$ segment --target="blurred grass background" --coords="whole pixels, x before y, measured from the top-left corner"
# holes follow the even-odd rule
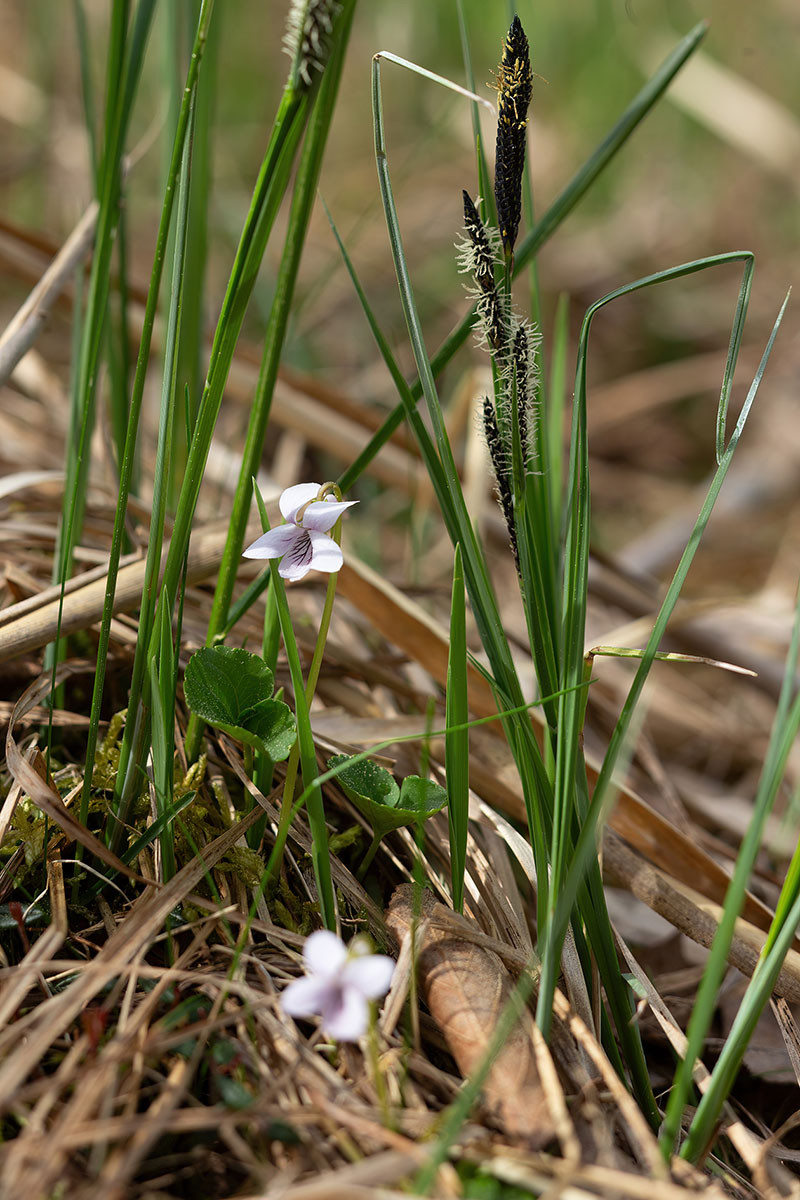
[[[590,301],[630,279],[695,257],[734,248],[752,248],[758,259],[748,342],[761,342],[796,268],[798,249],[796,208],[800,174],[800,91],[795,58],[800,12],[790,0],[630,3],[581,0],[571,5],[519,3],[519,12],[531,43],[536,76],[529,145],[537,210],[542,211],[599,141],[669,48],[700,18],[711,21],[705,46],[540,257],[545,333],[559,292],[569,293],[573,332]],[[73,7],[44,0],[1,0],[0,22],[0,216],[62,242],[92,196]],[[385,48],[440,73],[464,80],[455,4],[449,2],[373,0],[360,5],[320,187],[344,236],[376,310],[408,367],[405,334],[376,186],[369,94],[369,58]],[[477,192],[468,103],[407,72],[392,67],[383,73],[391,166],[418,298],[432,350],[464,311],[465,299],[452,248],[461,224],[461,187]],[[712,462],[716,378],[705,368],[651,404],[647,375],[631,387],[643,410],[622,422],[614,417],[620,393],[605,387],[592,407],[598,426],[593,438],[596,537],[601,548],[622,552],[684,497],[686,486],[703,478]],[[236,0],[215,10],[215,117],[210,168],[208,322],[213,324],[260,156],[288,63],[280,48],[287,6],[283,0]],[[592,380],[599,386],[672,362],[725,351],[738,282],[732,272],[716,272],[618,304],[599,321],[592,348]],[[381,409],[395,401],[318,205],[307,245],[285,360]],[[170,60],[169,22],[186,25],[194,0],[161,0],[132,128],[134,158],[126,204],[131,281],[143,285],[149,273],[170,125],[171,90],[183,69]],[[740,526],[719,535],[725,549],[708,574],[722,589],[763,580],[786,525],[797,491],[789,486],[755,531],[751,548]],[[509,14],[506,0],[466,0],[465,7],[478,89],[491,98],[491,84]],[[797,360],[797,325],[790,311],[770,373],[787,384],[766,390],[751,439],[786,434],[787,397]],[[95,103],[102,99],[109,4],[87,0]],[[244,329],[258,345],[282,239],[273,240]],[[68,312],[52,320],[44,345],[48,364],[66,379],[69,356]],[[0,316],[7,320],[29,289],[5,256]],[[467,365],[486,366],[477,350],[464,351],[441,383],[445,401],[457,391]],[[238,450],[248,413],[225,410],[219,436]],[[759,569],[752,570],[765,537],[770,544]],[[322,464],[334,476],[344,464]]]

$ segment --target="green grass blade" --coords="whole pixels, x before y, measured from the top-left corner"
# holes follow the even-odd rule
[[[773,921],[768,939],[744,996],[706,1090],[702,1097],[685,1143],[681,1150],[681,1157],[697,1162],[708,1152],[724,1104],[733,1085],[746,1050],[753,1036],[759,1019],[772,993],[786,955],[792,945],[800,920],[800,891],[797,872],[792,871],[793,885],[791,890],[784,886],[781,898],[788,907],[784,921]]]
[[[78,447],[75,455],[68,460],[63,512],[55,565],[56,581],[64,581],[70,573],[75,544],[81,530],[89,463],[88,446],[94,424],[96,379],[107,314],[111,272],[110,267],[118,221],[122,158],[136,88],[141,70],[145,41],[153,14],[154,0],[141,0],[128,48],[126,42],[127,4],[118,3],[113,6],[108,73],[104,145],[98,173],[98,218],[90,274],[79,364],[77,392],[80,415],[80,430],[70,430],[70,442]]]
[[[716,462],[720,463],[725,447],[726,423],[729,398],[738,355],[742,340],[751,291],[755,264],[754,258],[746,258],[744,264],[744,275],[733,323],[718,407],[716,431]]]
[[[800,699],[792,703],[800,645],[800,597],[799,593],[790,647],[781,690],[749,826],[742,842],[725,899],[722,916],[715,935],[688,1026],[686,1052],[677,1069],[667,1108],[662,1136],[662,1150],[666,1156],[672,1153],[680,1128],[691,1085],[694,1062],[700,1055],[717,1006],[719,990],[728,965],[727,956],[734,936],[736,921],[741,911],[747,887],[760,847],[766,821],[773,808],[784,773],[788,756],[800,727]],[[785,913],[776,913],[775,926],[779,927]]]
[[[287,86],[282,98],[242,232],[214,336],[205,386],[196,422],[161,583],[175,604],[204,471],[228,374],[241,327],[275,217],[289,179],[291,168],[304,126],[309,100],[308,89],[296,90]],[[146,705],[142,701],[147,678],[144,668],[147,650],[145,639],[139,639],[134,662],[128,720],[121,749],[118,783],[118,802],[124,812],[132,797],[146,741],[147,729]]]
[[[564,413],[565,409],[569,320],[569,297],[562,292],[557,303],[552,338],[549,384],[546,390],[546,400],[548,411],[546,466],[548,483],[550,488],[550,510],[553,522],[552,538],[555,545],[559,545],[563,503],[564,457]]]
[[[156,612],[155,624],[158,640],[158,651],[151,656],[149,663],[153,709],[152,730],[152,746],[153,780],[157,806],[157,818],[164,817],[173,807],[174,769],[174,716],[176,685],[176,663],[169,614],[165,605],[161,604]],[[167,882],[176,873],[173,826],[166,820],[159,836],[163,881]]]
[[[452,541],[461,544],[466,584],[483,645],[488,655],[503,707],[515,709],[523,702],[521,689],[483,556],[467,510],[436,390],[431,362],[428,358],[405,257],[389,172],[384,132],[380,78],[380,56],[375,56],[372,66],[372,87],[376,164],[396,276],[414,357],[432,427],[437,456],[431,477],[438,495],[446,493],[448,498],[442,513],[452,521],[448,528]],[[543,893],[547,887],[546,848],[541,838],[541,824],[551,806],[549,783],[539,748],[529,722],[516,717],[511,720],[512,733],[509,741],[520,771],[534,852],[540,876],[540,889]]]
[[[613,773],[628,732],[634,711],[650,669],[725,478],[757,393],[788,301],[788,296],[781,309],[720,464],[713,477],[696,523],[666,594],[632,684],[611,738],[594,791],[589,810],[571,855],[570,865],[559,891],[555,912],[551,917],[550,935],[553,939],[553,947],[545,946],[545,951],[557,964],[560,945],[581,880],[589,862],[595,857],[595,841],[598,821],[603,809]],[[636,289],[722,263],[740,260],[747,255],[735,253],[700,260],[642,280],[631,286]],[[630,291],[627,287],[611,294],[594,306],[593,310]],[[585,388],[585,364],[579,371],[579,389]],[[551,967],[547,980],[548,987],[554,986]],[[585,360],[585,338],[581,355]],[[545,981],[543,952],[543,986]]]
[[[484,217],[491,225],[496,225],[496,214],[493,188],[480,123],[480,107],[476,100],[472,100],[470,106],[478,176],[478,191],[483,200],[484,208]],[[462,54],[464,64],[467,87],[471,93],[475,94],[477,90],[472,60],[463,0],[456,0],[456,6]]]
[[[707,22],[701,22],[682,40],[637,95],[616,124],[539,220],[534,228],[520,242],[515,252],[515,273],[519,272],[548,240],[575,207],[664,93],[672,80],[699,46],[708,28]],[[339,482],[343,490],[349,490],[403,420],[403,406],[398,404]],[[440,373],[467,338],[474,322],[475,312],[473,307],[447,338],[430,362],[434,376]],[[423,394],[419,382],[411,388],[415,402]]]
[[[73,0],[73,9],[79,57],[84,120],[89,143],[90,159],[93,176],[97,181],[98,157],[96,126],[96,109],[91,68],[91,46],[88,29],[84,0]]]
[[[261,367],[251,410],[242,462],[209,622],[206,644],[211,645],[226,622],[241,555],[252,498],[252,478],[261,459],[275,384],[290,314],[298,271],[318,184],[320,169],[335,106],[355,7],[355,0],[347,0],[338,16],[331,51],[313,107],[299,164],[285,244],[268,325]],[[191,760],[196,756],[202,729],[201,722],[192,716],[187,735],[187,755]]]
[[[213,0],[204,0],[198,23],[193,53],[190,63],[184,96],[174,140],[171,173],[172,185],[166,192],[158,230],[154,260],[146,303],[139,351],[131,398],[124,452],[120,468],[120,483],[109,560],[106,591],[100,632],[86,755],[87,764],[93,762],[97,741],[117,574],[124,537],[125,519],[135,461],[135,448],[163,266],[176,189],[176,183],[186,148],[192,102],[208,33],[213,7]],[[137,659],[139,664],[139,680],[145,671],[144,638],[139,638],[134,664],[134,681]],[[91,771],[87,771],[81,802],[81,819],[85,821],[91,782]],[[151,595],[153,589],[146,586],[146,594]],[[147,552],[154,547],[152,538]]]
[[[468,720],[466,618],[464,579],[460,545],[455,546],[451,609],[446,695],[445,769],[448,798],[448,811],[453,905],[456,911],[463,912],[464,882],[468,827],[469,787],[469,733],[465,727]]]
[[[205,353],[206,307],[205,280],[208,250],[209,208],[212,192],[212,149],[217,92],[219,47],[223,44],[225,19],[230,9],[224,5],[217,9],[215,20],[215,37],[208,41],[203,68],[198,80],[194,117],[191,190],[189,203],[188,236],[178,372],[178,377],[186,382],[190,403],[190,416],[192,424],[196,418],[203,382],[203,358]],[[189,438],[175,436],[170,473],[170,507],[175,508],[188,454]],[[196,29],[199,3],[193,0],[182,22],[187,62],[192,48],[185,35]],[[177,94],[176,103],[180,104],[182,79],[173,72]]]

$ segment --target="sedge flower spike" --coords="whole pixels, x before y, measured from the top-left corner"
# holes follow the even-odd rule
[[[306,975],[288,985],[281,994],[280,1003],[285,1013],[297,1019],[320,1015],[325,1033],[337,1041],[357,1041],[367,1029],[369,1020],[369,1002],[383,996],[389,989],[395,965],[394,960],[387,956],[370,954],[366,940],[357,936],[347,948],[339,937],[329,930],[317,930],[306,939],[303,952]]]
[[[312,569],[327,572],[337,572],[344,562],[341,547],[327,534],[344,511],[359,501],[338,501],[335,495],[327,492],[328,485],[321,486],[316,483],[303,483],[288,488],[280,495],[279,506],[286,523],[267,531],[243,551],[243,557],[258,559],[282,559],[277,572],[288,581],[300,580]]]

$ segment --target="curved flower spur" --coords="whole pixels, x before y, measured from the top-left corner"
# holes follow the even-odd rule
[[[359,501],[341,501],[339,491],[335,484],[302,483],[288,488],[280,496],[279,507],[286,523],[264,533],[243,551],[243,556],[256,559],[282,559],[278,569],[279,575],[290,582],[302,579],[311,568],[324,572],[337,572],[343,564],[343,553],[336,541],[328,534],[344,511]]]

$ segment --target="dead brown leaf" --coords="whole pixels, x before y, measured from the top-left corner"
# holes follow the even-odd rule
[[[465,918],[457,917],[438,903],[428,891],[421,894],[419,919],[432,918],[423,943],[418,949],[417,967],[422,994],[462,1074],[467,1077],[479,1066],[488,1050],[496,1025],[512,993],[513,983],[499,956],[454,933],[454,925],[463,924],[468,935],[473,925]],[[540,1148],[552,1141],[557,1131],[536,1061],[532,1016],[526,1008],[492,1065],[484,1086],[486,1102],[508,1134],[525,1141],[531,1148]],[[396,889],[387,913],[387,925],[400,941],[414,922],[414,886],[406,883]],[[437,909],[447,918],[448,928],[437,927],[435,920]]]

